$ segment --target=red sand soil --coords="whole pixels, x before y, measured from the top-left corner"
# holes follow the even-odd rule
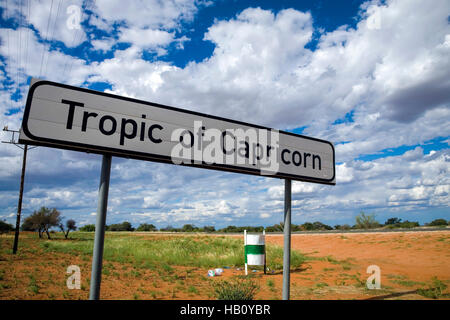
[[[417,293],[417,289],[433,287],[433,279],[437,279],[448,286],[441,298],[447,300],[450,296],[450,230],[426,232],[364,233],[326,234],[292,234],[292,250],[298,250],[310,258],[301,267],[291,271],[291,299],[428,299]],[[5,252],[5,248],[12,246],[13,235],[0,235],[0,246],[3,250],[0,256],[0,299],[87,299],[89,295],[89,285],[91,262],[91,256],[72,255],[63,253],[46,252],[36,242],[22,238],[19,256],[14,256]],[[190,300],[215,299],[213,286],[214,282],[232,278],[238,275],[243,275],[245,271],[234,268],[226,269],[220,277],[207,278],[207,269],[173,266],[173,270],[169,272],[158,270],[136,268],[130,264],[104,261],[104,272],[102,278],[101,299],[185,299]],[[282,272],[278,271],[264,275],[262,271],[250,272],[252,278],[260,287],[254,299],[281,299],[282,283]],[[69,290],[66,285],[67,278],[66,269],[71,264],[80,266],[82,278],[81,290]],[[368,265],[377,265],[381,271],[381,290],[367,290],[364,283],[369,276],[366,272]],[[283,235],[266,235],[266,243],[283,246]]]
[[[347,281],[343,278],[355,277],[364,283],[370,275],[366,273],[367,267],[371,265],[377,265],[381,272],[381,289],[386,286],[390,292],[396,292],[394,296],[403,299],[417,299],[424,298],[416,294],[399,295],[431,284],[433,277],[435,277],[450,286],[450,231],[434,231],[432,232],[354,233],[338,234],[293,234],[291,240],[292,248],[313,257],[323,257],[329,256],[341,262],[349,262],[350,266],[343,263],[331,263],[324,261],[311,261],[307,263],[311,279],[315,278],[329,285],[323,287],[323,296],[314,297],[327,299],[362,298],[368,296],[379,295],[377,290],[360,290],[356,295],[352,292],[354,281]],[[283,235],[268,235],[267,244],[283,245]],[[294,286],[303,282],[302,276],[305,272],[294,272],[292,280]],[[342,281],[351,286],[346,288],[341,285]]]

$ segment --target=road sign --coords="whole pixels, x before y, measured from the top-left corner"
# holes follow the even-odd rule
[[[135,99],[47,81],[33,80],[28,94],[19,141],[24,143],[146,160],[273,177],[335,185],[335,155],[332,143],[322,140],[251,124]]]

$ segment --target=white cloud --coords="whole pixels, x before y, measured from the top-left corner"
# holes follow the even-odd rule
[[[129,26],[133,25],[141,28],[145,27],[156,28],[162,28],[171,29],[177,27],[179,21],[191,21],[197,11],[196,1],[192,0],[170,0],[160,1],[156,0],[138,1],[128,1],[127,5],[123,5],[122,1],[118,0],[96,0],[95,5],[94,12],[99,16],[104,23],[110,24],[123,21]],[[99,23],[98,28],[102,25]]]
[[[165,46],[171,43],[174,39],[174,33],[170,33],[166,31],[161,30],[133,28],[121,28],[120,31],[119,42],[128,42],[141,48],[146,49],[154,49],[158,47]]]
[[[449,108],[450,31],[447,17],[450,7],[449,1],[391,1],[382,6],[372,1],[363,8],[362,19],[354,29],[345,26],[328,33],[322,31],[316,51],[305,48],[315,31],[311,14],[290,9],[277,12],[252,8],[245,10],[229,20],[215,20],[203,38],[216,46],[212,56],[182,68],[156,60],[152,62],[142,59],[142,50],[149,50],[163,56],[168,46],[175,43],[180,50],[187,37],[179,35],[182,23],[192,21],[198,9],[195,1],[131,2],[117,11],[117,1],[97,1],[88,23],[110,33],[109,37],[90,36],[93,49],[103,53],[115,50],[112,57],[96,63],[76,58],[41,43],[35,32],[25,28],[17,30],[0,29],[0,53],[6,60],[6,73],[1,73],[0,78],[10,77],[15,83],[19,68],[19,83],[25,83],[26,75],[39,76],[42,52],[46,52],[44,73],[52,80],[80,85],[85,82],[106,81],[112,85],[110,92],[278,128],[306,127],[305,134],[344,143],[336,145],[336,187],[293,182],[294,215],[319,220],[365,209],[377,211],[449,208],[449,150],[436,150],[425,156],[421,147],[398,156],[368,161],[354,161],[358,155],[376,153],[387,148],[419,144],[436,137],[450,135]],[[253,224],[261,218],[269,223],[282,221],[284,186],[281,180],[242,176],[114,158],[110,196],[112,216],[124,220],[126,215],[132,213],[137,222],[153,220],[161,224],[194,223],[198,225],[240,222]],[[83,221],[92,221],[89,212],[95,211],[100,157],[43,148],[31,151],[27,174],[32,178],[25,199],[26,208],[32,209],[40,205],[53,205],[84,213]],[[16,128],[20,126],[21,112],[6,116],[10,108],[23,108],[24,99],[11,102],[10,96],[18,86],[5,81],[0,96],[0,121]],[[21,150],[2,145],[0,177],[11,189],[12,180],[20,174]],[[45,35],[50,1],[45,1],[29,18],[42,39]],[[73,35],[62,27],[49,36],[70,46]],[[9,214],[17,201],[11,190],[2,194],[1,204]],[[17,40],[21,37],[29,39],[29,50],[20,52]],[[113,49],[118,42],[131,43],[130,47],[124,50]],[[352,111],[352,121],[332,124]],[[62,26],[65,11],[61,10],[57,25]],[[78,194],[87,194],[81,201],[76,198]]]
[[[86,40],[86,35],[83,28],[73,27],[79,25],[86,17],[82,9],[83,0],[56,1],[46,0],[37,0],[35,1],[13,1],[8,3],[8,10],[3,12],[3,16],[13,18],[22,26],[32,25],[38,32],[40,38],[47,41],[54,40],[63,42],[68,47],[76,47]],[[72,6],[80,9],[77,12],[67,11]],[[6,4],[1,5],[6,9]]]
[[[246,9],[234,19],[214,22],[204,37],[215,44],[213,56],[201,62],[188,64],[185,68],[167,67],[161,68],[162,64],[139,60],[138,56],[122,56],[100,63],[97,70],[101,78],[112,83],[115,92],[153,101],[279,128],[307,126],[305,134],[328,139],[334,142],[351,141],[336,147],[338,160],[346,161],[365,153],[374,153],[385,148],[419,143],[435,137],[435,127],[441,127],[443,136],[449,135],[450,127],[441,120],[449,117],[448,100],[446,92],[450,92],[445,71],[450,68],[448,40],[447,3],[439,0],[433,5],[417,1],[392,1],[378,9],[382,23],[380,29],[368,29],[364,19],[357,25],[357,29],[343,28],[321,35],[318,50],[311,51],[303,47],[312,39],[312,16],[290,9],[275,13],[259,9]],[[115,72],[114,65],[129,64],[135,78],[140,79],[139,84]],[[352,110],[354,122],[330,125],[336,120]],[[418,19],[412,18],[423,4],[425,13]],[[420,99],[410,96],[415,92],[422,92]],[[419,33],[418,37],[411,36],[416,28]],[[429,92],[432,87],[437,87],[436,94]],[[132,67],[138,62],[139,68]]]
[[[116,43],[116,41],[112,39],[102,39],[100,40],[93,40],[89,43],[94,47],[94,50],[105,52],[110,51],[115,43]]]

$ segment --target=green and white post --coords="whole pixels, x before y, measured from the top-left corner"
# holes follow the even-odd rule
[[[245,229],[244,232],[245,266],[245,274],[248,275],[248,265],[259,265],[264,266],[264,273],[266,273],[266,261],[265,238],[265,229],[262,235],[258,234],[247,235],[247,231]]]

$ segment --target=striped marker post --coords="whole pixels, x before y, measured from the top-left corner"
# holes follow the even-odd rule
[[[266,273],[266,261],[265,238],[265,230],[262,235],[248,235],[246,230],[244,230],[245,267],[245,274],[248,275],[248,265],[260,265],[264,266],[264,273]]]

